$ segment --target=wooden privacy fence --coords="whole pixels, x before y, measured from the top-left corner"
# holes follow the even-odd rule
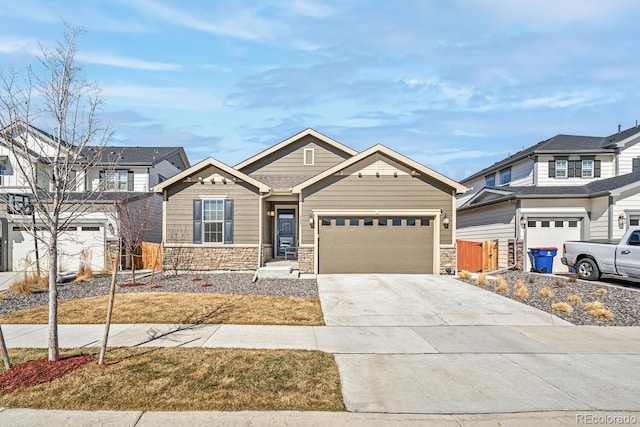
[[[498,266],[498,239],[480,242],[457,240],[457,267],[458,271],[465,270],[471,272],[484,272],[497,270]]]
[[[162,269],[162,245],[157,243],[143,242],[141,246],[141,269]]]

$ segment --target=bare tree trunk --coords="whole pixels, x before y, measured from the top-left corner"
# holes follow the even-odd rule
[[[135,283],[135,251],[131,251],[130,255],[131,261],[131,282],[132,284]]]
[[[49,257],[50,261],[49,276],[49,308],[48,323],[49,327],[48,344],[48,357],[49,361],[59,361],[59,351],[57,310],[58,304],[57,273],[57,269],[58,259],[57,236],[52,236],[50,247],[50,252]]]
[[[114,256],[114,260],[110,290],[110,294],[108,306],[107,316],[105,326],[105,328],[98,365],[103,365],[106,351],[110,327],[113,308],[115,296],[115,292],[117,277],[118,262],[120,257],[119,253],[121,248],[118,248],[118,253]]]
[[[5,369],[5,370],[9,370],[11,368],[11,364],[8,353],[1,327],[0,328],[0,350],[2,353]]]

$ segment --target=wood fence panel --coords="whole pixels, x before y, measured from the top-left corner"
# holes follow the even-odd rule
[[[465,270],[469,272],[481,272],[483,267],[483,246],[482,242],[478,242],[457,240],[457,267],[458,271]]]
[[[494,240],[490,240],[482,242],[482,272],[490,271],[494,271],[498,269],[498,239]]]
[[[148,242],[142,242],[142,269],[162,269],[162,248],[161,244],[152,243]]]

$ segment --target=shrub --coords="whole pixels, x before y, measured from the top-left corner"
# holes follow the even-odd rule
[[[482,272],[484,273],[480,273],[478,277],[475,282],[475,285],[480,286],[487,286],[489,283],[486,273]]]
[[[495,289],[495,292],[502,293],[509,293],[510,290],[508,284],[505,282],[500,282],[502,283],[498,283]]]
[[[597,308],[599,309],[594,309],[589,311],[589,314],[594,317],[607,320],[611,320],[613,317],[613,313],[609,310],[605,308]]]
[[[5,299],[5,294],[2,292],[0,292],[0,301]]]
[[[458,278],[465,280],[471,279],[471,273],[465,270],[461,270],[463,271],[458,272]]]
[[[598,288],[596,292],[601,295],[607,294],[608,292],[608,290],[603,288]]]
[[[566,313],[571,313],[573,312],[573,308],[568,304],[564,302],[560,302],[552,304],[552,309],[558,311]]]
[[[595,310],[604,309],[604,304],[598,301],[593,301],[595,302],[588,302],[584,304],[585,308],[586,308],[589,310]]]
[[[547,286],[545,286],[539,291],[539,295],[543,296],[544,297],[552,297],[554,296],[554,292]]]
[[[579,296],[574,294],[567,296],[567,302],[574,304],[582,304],[582,298]]]
[[[24,275],[21,279],[17,279],[8,287],[13,291],[18,294],[22,295],[29,294],[33,293],[36,287],[36,283],[38,282],[37,278],[34,274],[26,273],[26,271]]]
[[[529,292],[527,288],[523,285],[519,286],[514,294],[515,297],[519,298],[524,299],[529,297]]]
[[[77,281],[81,281],[93,278],[94,276],[91,266],[90,262],[92,253],[90,249],[84,247],[80,252],[80,263],[78,272]]]

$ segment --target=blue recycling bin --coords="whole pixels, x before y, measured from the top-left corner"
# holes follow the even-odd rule
[[[531,248],[530,253],[533,259],[533,268],[535,272],[550,274],[552,273],[553,264],[553,260],[557,253],[558,247],[539,247],[537,248]]]

